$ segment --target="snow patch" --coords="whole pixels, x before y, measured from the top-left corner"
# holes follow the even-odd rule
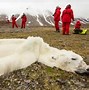
[[[40,22],[39,17],[37,14],[37,22],[42,26],[44,25]]]

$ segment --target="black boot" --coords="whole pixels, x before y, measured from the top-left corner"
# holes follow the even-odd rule
[[[59,28],[58,30],[55,31],[60,32]]]

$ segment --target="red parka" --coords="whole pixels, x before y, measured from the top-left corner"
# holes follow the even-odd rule
[[[75,25],[75,29],[80,29],[81,24],[82,23],[78,20]]]
[[[27,19],[26,14],[25,16],[24,12],[21,18],[22,19],[21,28],[25,28]]]
[[[70,6],[67,6],[63,12],[62,15],[61,19],[62,17],[62,22],[69,22],[70,23],[72,18],[73,21],[74,19],[73,11]]]
[[[26,22],[27,20],[27,19],[26,15],[24,15],[21,17],[22,21],[22,22]]]
[[[58,7],[57,7],[54,14],[54,21],[60,21],[60,16],[61,12],[60,9],[62,8]]]
[[[15,23],[16,21],[16,17],[12,16],[12,22]]]
[[[13,29],[15,25],[18,29],[18,25],[16,23],[16,18],[13,14],[11,20],[12,18],[12,27]]]

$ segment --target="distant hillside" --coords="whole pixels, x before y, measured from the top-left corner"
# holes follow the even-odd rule
[[[54,26],[53,13],[49,11],[45,11],[44,13],[31,14],[27,13],[26,16],[27,14],[27,26]],[[80,20],[82,24],[86,25],[84,24],[89,24],[89,18],[85,19],[87,18],[75,18],[75,21],[70,24],[73,25],[74,25],[77,20]],[[8,20],[8,16],[3,14],[1,15],[0,16],[0,21],[7,22]],[[20,24],[21,22],[21,15],[19,14],[14,15],[17,17],[17,23]],[[61,21],[58,23],[61,24]],[[11,18],[10,21],[11,23]]]

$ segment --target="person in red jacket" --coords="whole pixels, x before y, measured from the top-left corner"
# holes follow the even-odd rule
[[[81,27],[81,23],[78,19],[78,21],[76,21],[74,32],[74,34],[79,34],[83,31],[79,28]]]
[[[11,18],[12,20],[12,27],[13,29],[15,25],[18,29],[18,26],[16,22],[16,18],[13,14]]]
[[[55,28],[57,32],[60,32],[60,29],[59,24],[61,11],[60,12],[61,8],[58,6],[57,5],[55,12],[53,16],[54,16],[54,18]]]
[[[26,14],[25,16],[24,12],[21,18],[22,19],[21,28],[25,28],[27,19]]]
[[[71,4],[67,5],[65,9],[62,13],[61,20],[62,18],[62,25],[63,35],[69,35],[69,31],[71,20],[71,18],[74,22],[74,16],[72,8],[71,10],[71,5],[69,5]]]

